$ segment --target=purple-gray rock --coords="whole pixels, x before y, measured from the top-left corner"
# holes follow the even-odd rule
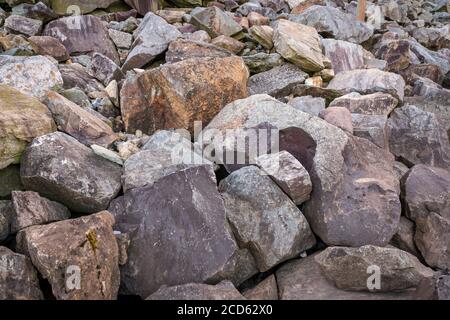
[[[368,115],[362,114],[355,113],[351,114],[353,127],[353,134],[356,136],[367,139],[376,145],[381,148],[389,148],[388,138],[387,131],[387,117],[382,115]]]
[[[330,103],[330,107],[344,107],[348,109],[352,113],[362,114],[367,115],[383,115],[388,116],[395,108],[398,104],[398,100],[390,95],[388,94],[379,92],[371,94],[366,95],[362,95],[356,92],[353,92],[346,95],[337,98]]]
[[[102,82],[106,86],[113,80],[119,81],[125,77],[119,66],[113,61],[104,55],[99,53],[94,53],[90,66],[90,71],[96,79]]]
[[[331,60],[332,68],[336,74],[342,71],[348,71],[358,69],[362,69],[364,66],[364,50],[362,46],[353,43],[340,40],[328,39],[323,39],[322,42],[325,57]]]
[[[15,15],[10,15],[5,21],[4,27],[11,33],[22,34],[28,36],[33,36],[37,35],[41,32],[43,23],[40,20],[32,19],[23,16]]]
[[[4,200],[0,200],[0,243],[3,241],[7,239],[11,232],[11,226],[14,213],[13,205],[12,205],[11,201]]]

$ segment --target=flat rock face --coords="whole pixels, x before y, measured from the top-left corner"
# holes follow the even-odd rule
[[[387,131],[387,117],[382,115],[367,115],[363,114],[353,113],[351,115],[353,130],[353,134],[356,136],[367,139],[379,147],[389,150],[388,136]]]
[[[0,170],[14,163],[19,163],[23,152],[27,144],[37,137],[52,132],[56,130],[56,126],[48,109],[37,98],[24,94],[10,86],[0,84]]]
[[[398,232],[394,236],[391,241],[391,245],[402,250],[410,253],[417,257],[420,257],[420,254],[416,246],[414,239],[415,230],[415,226],[414,222],[403,216],[401,216]]]
[[[221,35],[232,36],[237,34],[242,31],[242,27],[238,23],[234,21],[232,17],[224,12],[220,9],[218,7],[212,6],[213,7],[203,8],[199,10],[192,14],[191,24],[193,24],[202,30],[206,31],[213,38]]]
[[[328,86],[329,89],[340,90],[348,93],[353,92],[358,92],[362,94],[369,94],[377,92],[384,92],[392,95],[402,101],[404,97],[405,82],[402,77],[397,74],[383,71],[376,69],[363,69],[359,70],[345,71],[337,74],[333,79]]]
[[[53,37],[60,40],[61,42],[66,48],[69,54],[78,53],[89,53],[98,52],[103,54],[119,64],[119,59],[118,54],[113,42],[109,37],[107,30],[103,25],[101,20],[98,17],[90,15],[81,15],[77,16],[65,17],[53,21],[47,24],[42,35]]]
[[[404,107],[395,109],[388,121],[388,125],[389,143],[391,152],[398,157],[402,158],[410,164],[424,164],[443,168],[450,169],[450,144],[448,135],[443,125],[436,114],[424,111],[412,105],[409,105]]]
[[[0,300],[39,300],[43,299],[43,295],[39,285],[38,275],[29,258],[21,254],[17,254],[5,247],[0,246]]]
[[[41,32],[43,23],[39,20],[29,18],[13,14],[6,18],[4,25],[5,28],[12,33],[16,33],[21,34],[28,36],[33,36],[37,35]]]
[[[426,278],[420,283],[414,296],[414,299],[419,300],[450,300],[450,276],[448,272],[438,272],[431,278]]]
[[[347,41],[355,43],[361,43],[369,39],[373,34],[373,30],[371,29],[364,23],[357,21],[354,16],[344,13],[336,8],[328,6],[312,6],[301,13],[297,15],[293,14],[290,15],[289,19],[296,22],[313,27],[319,31],[319,33],[331,34],[335,39]]]
[[[14,233],[30,226],[45,224],[52,222],[69,219],[71,214],[70,212],[65,206],[42,197],[41,198],[37,192],[27,191],[23,192],[19,191],[12,191],[12,202],[14,209],[14,215],[13,215],[11,232]]]
[[[74,212],[91,213],[106,209],[110,202],[119,192],[121,188],[120,178],[121,174],[120,166],[96,155],[92,150],[66,134],[58,132],[34,139],[24,153],[21,164],[21,176],[24,186],[29,190],[33,190],[50,199],[55,200],[65,205]]]
[[[109,126],[91,113],[72,102],[58,93],[52,91],[48,93],[45,98],[45,103],[50,110],[55,120],[59,130],[63,131],[75,138],[80,142],[88,146],[95,144],[103,146],[108,146],[117,140],[117,136]]]
[[[32,45],[36,52],[41,55],[48,55],[52,57],[61,62],[69,59],[69,55],[64,45],[57,39],[52,37],[46,36],[33,36],[27,39]]]
[[[128,263],[121,268],[123,293],[139,295],[145,299],[163,285],[173,286],[188,283],[202,283],[222,270],[233,255],[237,248],[228,230],[223,203],[217,190],[214,173],[210,166],[204,166],[182,170],[158,180],[154,185],[131,190],[112,202],[110,209],[116,218],[116,226],[122,233],[129,233],[131,242],[128,253]]]
[[[246,300],[233,285],[230,281],[224,281],[216,285],[198,284],[188,284],[175,286],[171,287],[163,286],[156,292],[149,296],[146,300]]]
[[[325,110],[326,106],[326,101],[324,98],[309,96],[303,96],[299,97],[296,97],[287,103],[291,106],[296,109],[312,115],[318,117],[321,111]]]
[[[398,100],[392,96],[388,94],[379,92],[371,94],[366,95],[362,95],[357,92],[353,92],[346,95],[336,98],[334,101],[330,103],[330,107],[344,107],[348,109],[352,113],[362,114],[367,115],[383,115],[388,116],[395,108],[398,104]]]
[[[276,22],[274,32],[273,40],[276,51],[287,60],[298,66],[303,70],[312,72],[324,69],[322,52],[320,38],[315,28],[286,20],[281,19]]]
[[[149,70],[135,77],[127,79],[121,90],[121,109],[126,131],[133,133],[138,129],[146,133],[150,134],[160,129],[179,128],[193,130],[194,121],[201,121],[206,125],[227,103],[247,96],[247,88],[248,70],[240,57],[228,57],[226,58],[205,58],[191,59]]]
[[[145,16],[139,27],[135,32],[135,39],[130,52],[122,68],[124,71],[133,69],[134,68],[140,68],[153,61],[158,56],[167,50],[169,43],[182,35],[177,29],[177,28],[169,24],[162,18],[150,12],[145,15]]]
[[[17,236],[18,249],[29,257],[44,278],[48,280],[52,288],[53,295],[59,300],[116,300],[120,281],[118,258],[118,247],[113,231],[114,217],[107,211],[76,219],[58,222],[43,226],[35,226],[24,229]],[[79,285],[71,276],[79,274]]]
[[[104,9],[107,8],[117,0],[97,0],[93,1],[79,0],[71,1],[73,0],[51,0],[51,6],[54,11],[60,15],[64,15],[71,12],[70,10],[72,5],[78,6],[81,14],[88,13],[100,8]]]
[[[278,300],[278,291],[277,282],[275,276],[271,275],[261,282],[256,286],[248,290],[246,290],[243,294],[247,299],[252,300]]]
[[[160,3],[157,1],[151,1],[131,0],[124,0],[127,4],[136,10],[139,14],[144,15],[150,11],[155,11],[160,8]]]
[[[359,45],[349,42],[340,40],[328,39],[323,39],[322,42],[323,47],[325,56],[330,60],[334,71],[336,74],[342,71],[349,71],[357,69],[362,69],[364,66],[364,56],[363,47]]]
[[[26,94],[41,98],[50,90],[56,90],[62,87],[63,83],[62,77],[58,69],[57,65],[53,64],[50,60],[43,56],[20,57],[6,56],[0,56],[0,84],[8,85],[17,89]]]
[[[315,239],[306,220],[301,212],[272,180],[259,169],[253,166],[249,166],[234,172],[220,183],[219,190],[224,200],[227,218],[230,222],[236,238],[241,248],[248,248],[255,258],[260,271],[264,272],[282,262],[299,255],[302,252],[312,247],[315,243]],[[260,202],[261,197],[269,201]]]
[[[181,61],[192,58],[217,57],[228,57],[233,55],[230,51],[212,44],[206,42],[184,39],[179,39],[172,41],[168,47],[168,50],[166,54],[166,62],[173,63]]]
[[[226,129],[247,128],[256,128],[262,124],[270,128],[275,128],[279,131],[280,143],[280,151],[286,150],[299,160],[309,172],[313,186],[313,190],[310,200],[306,202],[303,211],[314,232],[327,244],[358,246],[367,244],[386,245],[396,232],[400,217],[399,184],[393,168],[394,158],[391,154],[377,147],[367,140],[346,135],[343,131],[318,118],[299,111],[266,95],[254,95],[249,98],[236,101],[226,106],[204,131],[208,134],[224,133]],[[222,151],[223,145],[213,142],[211,148]]]
[[[387,248],[371,246],[364,246],[359,248],[333,247],[329,247],[315,257],[316,262],[320,265],[322,271],[327,279],[333,283],[339,289],[354,291],[373,291],[368,287],[368,283],[373,284],[367,280],[372,272],[367,272],[372,265],[378,267],[381,275],[380,282],[380,287],[372,290],[376,292],[388,292],[396,290],[403,290],[416,287],[422,279],[433,275],[433,270],[422,265],[416,257],[404,251],[394,248]]]

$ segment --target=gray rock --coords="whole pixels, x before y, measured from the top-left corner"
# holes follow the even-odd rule
[[[388,137],[387,130],[387,117],[383,115],[370,115],[353,113],[351,116],[352,118],[353,130],[353,134],[359,137],[364,138],[370,141],[381,148],[389,149]]]
[[[296,109],[317,117],[318,117],[321,112],[326,109],[326,101],[324,98],[308,96],[303,96],[299,97],[296,97],[287,103],[291,106]]]
[[[178,39],[171,42],[168,48],[166,55],[166,63],[173,63],[177,62],[191,58],[214,57],[228,57],[234,55],[229,51],[227,50],[212,44],[201,41],[188,40],[184,39]]]
[[[332,102],[330,103],[330,107],[344,107],[348,109],[352,113],[362,114],[367,115],[383,115],[387,116],[394,110],[398,103],[398,100],[389,94],[379,92],[371,94],[366,95],[362,95],[357,92],[353,92],[346,95],[337,98]]]
[[[200,8],[194,12],[191,13],[192,17],[190,23],[207,32],[213,38],[214,38],[220,35],[230,36],[234,36],[242,31],[242,27],[238,23],[233,20],[232,16],[221,10],[217,7],[213,6],[206,8]]]
[[[118,81],[122,80],[125,76],[119,66],[110,59],[104,55],[98,53],[94,53],[91,64],[89,69],[95,78],[100,81],[106,86],[112,81],[114,80]]]
[[[246,300],[233,285],[230,281],[224,281],[216,285],[198,284],[187,284],[170,287],[163,286],[145,300]]]
[[[11,201],[6,201],[0,200],[0,242],[1,242],[7,239],[11,232],[11,226],[14,213],[13,207]]]
[[[268,71],[276,67],[281,66],[284,62],[283,58],[277,53],[268,54],[266,53],[257,53],[257,54],[245,56],[242,57],[245,63],[249,69],[252,74],[256,74],[262,72]]]
[[[64,89],[71,90],[69,89],[78,88],[82,90],[86,93],[101,91],[104,89],[104,86],[97,80],[90,75],[85,67],[77,63],[70,64],[60,64],[59,69],[61,73],[64,84]]]
[[[357,69],[364,69],[364,56],[363,47],[359,45],[349,42],[340,40],[328,39],[323,39],[322,41],[325,57],[331,60],[332,68],[336,74],[342,71],[349,71]]]
[[[243,294],[247,299],[252,300],[278,300],[278,289],[276,279],[274,275],[271,275],[265,279],[253,288],[244,291]]]
[[[400,220],[398,232],[394,236],[391,241],[391,245],[399,249],[410,253],[417,257],[421,257],[421,256],[414,241],[415,227],[414,222],[403,216],[402,216]]]
[[[116,30],[112,29],[108,29],[108,32],[110,37],[118,49],[130,49],[132,45],[133,41],[133,36],[129,33]]]
[[[91,213],[106,209],[110,201],[117,196],[121,188],[120,178],[121,174],[120,166],[96,155],[92,150],[66,134],[59,132],[42,136],[33,140],[24,153],[21,164],[21,176],[24,186],[29,190],[37,191],[43,196],[66,205],[69,209],[76,212]]]
[[[413,298],[416,300],[450,300],[450,277],[449,272],[438,272],[431,278],[423,279],[419,285]]]
[[[43,24],[41,20],[32,19],[22,16],[13,14],[8,17],[5,21],[4,26],[10,33],[22,34],[28,36],[33,36],[37,35],[41,32]]]

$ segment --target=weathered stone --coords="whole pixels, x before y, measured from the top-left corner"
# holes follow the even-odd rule
[[[108,8],[112,4],[117,0],[97,0],[93,1],[79,0],[50,0],[52,9],[60,15],[73,14],[72,10],[80,10],[75,12],[78,14],[84,14],[89,13],[99,8],[104,9]],[[71,6],[77,6],[74,8]]]
[[[59,89],[63,84],[63,80],[57,66],[44,56],[20,57],[0,56],[0,84],[5,84],[13,87],[25,93],[41,99],[48,91]]]
[[[0,84],[0,169],[5,168],[11,164],[19,163],[23,152],[28,143],[32,141],[34,138],[51,132],[56,131],[56,126],[49,111],[46,106],[41,103],[35,98],[24,94],[9,86]]]
[[[414,241],[415,227],[414,222],[403,216],[402,216],[400,220],[398,232],[394,236],[391,241],[392,245],[399,249],[410,253],[417,257],[421,257],[419,252]]]
[[[438,272],[431,278],[427,278],[422,280],[417,289],[415,295],[414,293],[413,299],[418,300],[450,300],[450,277],[449,272]]]
[[[257,42],[262,45],[265,49],[270,50],[272,49],[274,45],[273,40],[274,31],[272,27],[263,25],[262,26],[256,25],[257,26],[252,26],[248,31],[250,36]]]
[[[396,109],[388,120],[388,130],[390,150],[395,156],[399,157],[410,164],[424,164],[450,169],[450,145],[449,138],[445,129],[435,114],[423,111],[412,105],[409,105],[404,107]]]
[[[125,71],[135,68],[140,68],[153,61],[158,56],[166,51],[171,41],[172,41],[181,36],[181,34],[176,27],[169,24],[162,18],[150,12],[145,15],[145,16],[139,27],[135,32],[135,38],[130,52],[125,62],[121,68]]]
[[[315,245],[315,240],[308,223],[300,211],[271,179],[260,170],[252,165],[234,172],[220,183],[219,189],[224,200],[227,217],[231,224],[240,247],[249,249],[255,258],[260,272],[266,271],[280,263],[296,256]],[[265,201],[261,202],[262,197]]]
[[[197,41],[182,39],[178,39],[171,42],[168,48],[166,55],[166,63],[173,63],[181,61],[192,58],[217,57],[227,57],[232,56],[231,52],[227,50],[212,44],[201,41]]]
[[[100,82],[94,78],[90,76],[86,68],[76,62],[71,64],[60,64],[59,67],[64,84],[63,86],[65,90],[66,89],[78,88],[82,90],[87,93],[98,91],[102,91],[104,88]]]
[[[286,20],[280,20],[275,23],[273,41],[277,52],[290,62],[299,66],[302,70],[314,72],[324,69],[323,58],[320,39],[318,33],[314,28]]]
[[[144,15],[150,11],[155,11],[161,8],[162,6],[162,1],[158,0],[143,1],[139,0],[125,0],[126,3],[136,10],[140,14],[144,16]]]
[[[362,94],[369,94],[379,92],[389,93],[402,101],[404,97],[404,93],[405,83],[402,77],[394,73],[386,72],[376,69],[362,69],[360,70],[346,71],[338,73],[333,79],[328,86],[329,89],[341,90],[348,93],[353,92],[358,92]]]
[[[274,275],[271,275],[254,287],[242,293],[247,299],[252,300],[278,300],[278,290],[276,280]]]
[[[247,96],[247,87],[248,71],[241,58],[234,57],[226,58],[208,58],[190,59],[176,63],[164,65],[158,68],[149,70],[133,78],[127,80],[121,89],[121,109],[126,131],[133,132],[138,129],[145,133],[150,134],[160,129],[176,128],[193,129],[194,121],[201,121],[206,124],[216,115],[223,106],[230,102]]]
[[[107,30],[98,17],[90,15],[77,15],[75,16],[65,17],[52,21],[46,25],[43,35],[47,36],[51,36],[61,41],[61,42],[66,48],[69,54],[82,53],[89,53],[98,52],[103,54],[112,60],[116,63],[119,63],[119,58],[114,44],[109,37]]]
[[[14,210],[11,201],[6,201],[0,200],[0,242],[6,240],[9,236],[11,232],[11,226],[14,213]]]
[[[342,71],[349,71],[357,69],[361,69],[364,67],[363,48],[362,46],[353,43],[340,40],[328,39],[323,39],[322,42],[325,57],[326,57],[331,61],[333,70],[336,74]]]
[[[118,194],[121,188],[120,180],[121,172],[120,166],[98,156],[90,149],[64,133],[58,132],[34,139],[24,153],[21,164],[21,176],[24,186],[29,190],[37,191],[44,197],[60,202],[73,211],[87,213],[97,212],[106,208],[111,200]]]
[[[104,146],[108,146],[118,139],[117,135],[112,130],[109,126],[98,118],[69,100],[53,91],[48,93],[45,99],[45,103],[52,113],[58,127],[62,131],[72,136],[82,143],[88,146],[95,144]]]
[[[25,16],[25,17],[33,19],[40,20],[46,23],[59,17],[55,12],[42,2],[38,2],[36,4],[26,3],[22,3],[16,6],[12,7],[12,14],[17,15]],[[35,2],[37,1],[28,1],[31,2]]]
[[[321,112],[326,109],[326,100],[322,98],[318,98],[310,96],[300,96],[302,97],[297,97],[288,102],[289,105],[296,109],[318,117]]]
[[[353,134],[352,116],[349,110],[345,108],[339,107],[329,107],[322,111],[319,115],[320,117],[329,123],[351,134]]]
[[[283,59],[279,54],[275,53],[271,54],[262,53],[258,53],[254,55],[244,56],[242,58],[252,74],[268,71],[273,68],[280,66],[285,63]]]
[[[403,290],[416,287],[422,279],[433,275],[433,270],[422,265],[416,257],[404,251],[394,248],[385,248],[368,245],[359,248],[339,247],[329,247],[315,257],[316,262],[320,265],[322,271],[327,279],[333,283],[337,288],[352,291],[361,291],[388,292],[398,290]],[[368,283],[368,268],[375,265],[379,267],[381,279],[380,280],[380,288],[369,288]]]
[[[64,45],[57,39],[52,37],[46,36],[34,36],[27,39],[31,44],[36,52],[40,55],[47,55],[52,57],[59,61],[65,61],[69,59],[69,55]]]
[[[119,154],[118,153],[98,145],[93,144],[92,146],[91,144],[91,148],[94,152],[96,154],[110,161],[120,165],[122,166],[123,165],[123,161]]]
[[[330,35],[338,40],[343,40],[355,43],[361,43],[369,39],[373,34],[373,30],[364,23],[356,20],[354,16],[347,14],[336,8],[329,6],[318,6],[314,5],[297,15],[290,15],[289,19],[295,22],[310,26],[316,29],[320,33]]]
[[[308,78],[308,74],[304,72],[297,66],[290,64],[285,64],[285,65],[271,69],[271,70],[254,75],[249,78],[248,86],[250,95],[259,94],[267,94],[276,97],[284,97],[290,95],[292,88],[299,84],[304,83],[306,78]]]
[[[359,137],[364,138],[370,141],[381,148],[389,149],[388,137],[387,128],[387,117],[383,115],[369,115],[353,113],[351,116],[353,128],[353,134]]]
[[[0,273],[0,300],[39,300],[43,299],[43,294],[39,286],[39,282],[36,270],[34,268],[29,258],[23,255],[15,253],[7,248],[0,246],[0,260],[1,264]]]
[[[216,135],[223,134],[229,129],[253,129],[262,125],[266,128],[277,129],[279,134],[279,151],[286,150],[299,160],[309,172],[314,188],[311,198],[304,206],[304,212],[315,233],[327,244],[358,246],[366,244],[386,245],[396,232],[400,216],[399,185],[393,169],[394,157],[388,152],[377,147],[367,140],[346,135],[343,131],[318,118],[299,111],[266,95],[255,95],[249,98],[236,101],[226,106],[204,130],[204,134]],[[208,147],[220,155],[219,150],[231,151],[219,141],[213,141]]]
[[[212,44],[225,49],[236,54],[240,52],[244,49],[245,45],[245,44],[235,39],[228,36],[222,35],[221,35],[213,39],[212,40]]]
[[[133,41],[133,36],[129,33],[116,30],[112,29],[108,29],[108,32],[110,37],[118,49],[130,49],[132,45]]]
[[[15,15],[11,15],[5,20],[4,27],[11,33],[22,34],[28,36],[33,36],[37,35],[41,32],[43,23],[39,20],[31,19],[23,16]]]
[[[188,283],[202,283],[222,270],[237,249],[226,225],[225,211],[222,200],[216,188],[215,175],[210,165],[182,170],[158,180],[154,185],[142,188],[137,188],[126,192],[124,196],[113,201],[110,208],[116,218],[116,226],[122,233],[129,233],[131,242],[128,252],[129,261],[121,270],[122,286],[124,293],[147,297],[163,285],[171,286]]]
[[[113,61],[107,57],[103,55],[98,53],[94,53],[89,69],[95,78],[100,81],[106,86],[113,80],[119,81],[125,77],[125,76],[119,66]]]
[[[300,205],[309,199],[312,191],[312,184],[308,173],[298,160],[289,153],[285,151],[275,154],[271,154],[259,156],[256,160],[257,166],[273,179],[276,183],[292,200],[296,205]]]
[[[114,222],[113,216],[108,212],[104,211],[99,213],[71,220],[62,221],[43,226],[35,226],[27,228],[18,233],[17,238],[18,250],[30,257],[32,261],[44,279],[48,280],[52,288],[53,295],[59,300],[116,300],[120,281],[118,258],[118,246],[112,229]],[[77,270],[80,274],[80,286],[73,289],[67,286],[67,281],[71,281],[69,277]]]
[[[386,70],[393,72],[398,72],[405,69],[409,67],[413,59],[412,55],[414,55],[410,49],[410,43],[406,40],[395,40],[397,41],[392,41],[382,46],[376,53],[377,58],[387,61],[387,66]]]
[[[233,285],[230,281],[224,281],[216,285],[198,284],[187,284],[170,287],[163,286],[156,291],[145,300],[246,300]]]
[[[206,8],[201,8],[194,13],[192,13],[191,23],[201,29],[207,32],[213,38],[214,38],[220,35],[233,36],[241,32],[242,28],[238,23],[234,21],[232,17],[218,8],[214,6]]]
[[[15,165],[11,165],[6,168],[0,170],[0,199],[5,198],[9,198],[12,191],[16,190],[17,191],[23,190],[23,186],[20,179],[20,167]]]
[[[332,102],[330,103],[330,107],[344,107],[348,109],[351,113],[355,113],[367,115],[383,115],[388,116],[395,108],[398,104],[398,100],[390,95],[385,93],[379,93],[381,92],[366,95],[362,95],[356,92],[353,92],[346,95],[337,98]]]

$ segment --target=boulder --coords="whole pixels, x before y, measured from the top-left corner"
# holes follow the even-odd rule
[[[28,18],[44,21],[42,22],[46,23],[59,17],[59,16],[43,2],[39,1],[40,2],[34,1],[27,1],[29,3],[25,3],[26,1],[19,1],[24,2],[12,7],[12,14],[24,16]]]
[[[19,251],[30,257],[32,262],[44,279],[50,283],[54,297],[59,300],[113,300],[117,298],[120,280],[118,258],[118,246],[113,231],[114,217],[108,212],[104,211],[99,213],[71,220],[56,222],[48,225],[28,227],[17,234],[17,246]]]
[[[345,107],[352,113],[367,115],[383,115],[388,116],[395,108],[398,104],[398,100],[389,94],[379,92],[371,94],[366,95],[362,95],[357,92],[353,92],[346,95],[337,98],[332,102],[330,103],[330,107]]]
[[[214,38],[220,35],[230,36],[234,36],[238,34],[242,31],[242,27],[238,23],[234,21],[231,15],[229,15],[217,7],[216,6],[212,6],[207,8],[201,8],[192,13],[192,15],[190,23],[196,26],[200,29],[206,31],[213,38]]]
[[[24,152],[21,164],[21,179],[26,189],[39,192],[42,196],[61,203],[65,205],[74,212],[91,213],[106,209],[110,201],[117,196],[121,188],[120,178],[121,174],[120,166],[96,155],[92,150],[66,134],[59,132],[35,138]]]
[[[362,46],[349,42],[340,40],[328,39],[323,39],[322,42],[325,57],[331,60],[332,68],[336,74],[342,71],[349,71],[364,68],[364,50]]]
[[[394,236],[391,241],[391,245],[399,249],[410,253],[417,257],[421,257],[419,252],[414,241],[415,227],[414,222],[403,216],[402,216],[400,220],[398,232]]]
[[[272,27],[263,25],[264,26],[255,25],[257,26],[252,26],[248,31],[251,38],[264,47],[265,49],[270,50],[272,49],[274,45],[273,40],[274,31]]]
[[[271,275],[265,279],[253,288],[244,291],[243,294],[247,299],[252,300],[278,300],[278,289],[276,279],[274,275]]]
[[[318,117],[321,112],[326,109],[326,101],[324,98],[308,96],[303,96],[299,97],[296,97],[292,99],[292,100],[288,102],[289,105],[296,109],[312,115]]]
[[[293,258],[315,245],[315,239],[308,223],[301,212],[272,180],[259,169],[253,166],[248,166],[232,173],[232,174],[220,182],[219,189],[224,200],[227,218],[231,225],[240,248],[248,248],[255,258],[260,272],[266,271],[286,260]]]
[[[194,121],[201,121],[207,123],[228,103],[247,96],[247,88],[248,70],[240,57],[228,57],[226,58],[204,58],[190,59],[176,63],[164,65],[158,68],[152,69],[126,80],[121,91],[121,110],[126,132],[134,133],[138,129],[145,133],[150,134],[160,129],[167,129],[172,128],[193,130]]]
[[[329,107],[322,111],[319,115],[320,117],[329,123],[351,134],[353,134],[352,116],[349,110],[345,108],[339,107]]]
[[[413,54],[411,50],[409,41],[405,40],[394,40],[396,41],[391,41],[385,44],[378,49],[376,53],[376,57],[383,60],[387,61],[387,66],[386,70],[393,72],[399,72],[409,67],[414,60]]]
[[[217,57],[227,57],[232,56],[231,52],[225,49],[209,43],[201,41],[189,40],[180,38],[171,42],[168,48],[166,55],[166,63],[173,63],[192,58]]]
[[[223,35],[221,35],[211,40],[213,41],[211,41],[212,44],[227,50],[231,52],[236,54],[240,52],[245,48],[245,44],[231,37]]]
[[[139,14],[143,16],[150,11],[155,11],[161,8],[163,2],[159,0],[142,1],[140,0],[124,0],[127,4],[137,11]]]
[[[246,300],[233,285],[230,281],[224,281],[216,285],[198,284],[187,284],[170,287],[163,286],[156,291],[145,300],[218,300]]]
[[[102,54],[94,53],[89,69],[91,73],[96,79],[100,81],[106,86],[113,80],[119,81],[125,77],[125,76],[119,66],[110,59]]]
[[[40,34],[42,30],[42,25],[43,25],[42,21],[25,17],[23,16],[13,14],[8,17],[5,21],[4,26],[10,33],[21,34],[28,36],[34,36]]]
[[[416,300],[450,300],[450,277],[449,272],[438,272],[431,278],[427,278],[422,280],[417,289],[413,297]]]
[[[54,11],[60,15],[65,15],[74,13],[71,11],[74,10],[72,6],[76,6],[77,11],[75,12],[78,14],[84,14],[89,13],[97,9],[106,9],[112,4],[116,2],[116,0],[97,0],[93,1],[79,0],[50,0],[51,6]]]
[[[68,90],[73,90],[73,88],[78,88],[87,93],[99,91],[103,91],[104,87],[99,81],[94,78],[89,74],[87,69],[81,65],[77,63],[73,63],[71,64],[60,64],[59,67],[64,84],[63,87]]]
[[[31,142],[34,138],[51,132],[56,131],[56,126],[48,109],[36,98],[27,95],[9,86],[0,84],[0,169],[5,168],[11,164],[15,163],[19,163],[23,152],[29,142]]]
[[[379,147],[385,149],[389,150],[388,136],[387,129],[387,117],[383,115],[370,115],[354,113],[350,115],[351,117],[353,129],[353,134],[358,137],[364,138],[370,141]]]
[[[70,59],[69,55],[64,45],[57,39],[53,37],[45,36],[33,36],[27,39],[33,47],[34,50],[40,55],[47,55],[52,57],[61,62]]]

